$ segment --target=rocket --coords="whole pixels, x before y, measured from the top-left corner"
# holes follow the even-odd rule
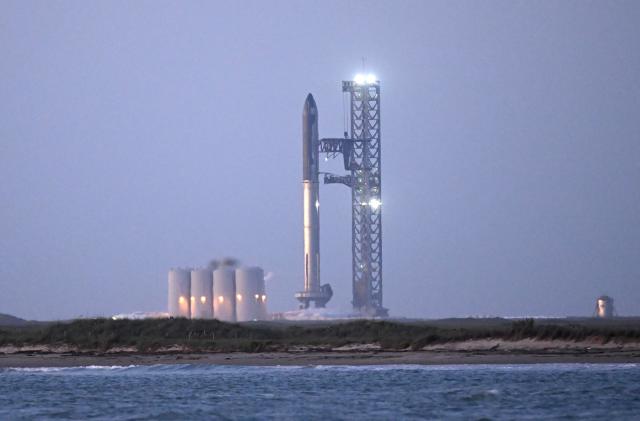
[[[303,109],[302,123],[303,127],[302,144],[303,152],[303,215],[304,249],[304,289],[308,299],[320,292],[320,277],[319,220],[319,170],[318,166],[319,160],[318,129],[318,110],[313,97],[310,93],[306,99]],[[307,302],[304,307],[309,307]]]
[[[332,295],[331,289],[328,285],[320,286],[320,254],[319,181],[319,149],[318,126],[318,112],[316,104],[312,95],[308,94],[303,107],[302,123],[303,127],[302,133],[303,165],[303,228],[304,250],[304,291],[297,293],[296,297],[304,308],[308,308],[311,301],[315,302],[315,307],[323,307]]]

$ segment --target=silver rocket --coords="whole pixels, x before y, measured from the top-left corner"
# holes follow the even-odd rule
[[[320,286],[320,248],[319,187],[319,148],[318,125],[318,111],[313,97],[310,93],[306,99],[303,109],[302,121],[303,127],[302,133],[303,149],[303,210],[304,266],[304,290],[296,294],[296,298],[301,302],[301,307],[308,308],[310,302],[314,302],[316,307],[324,307],[326,303],[333,296],[329,285]]]

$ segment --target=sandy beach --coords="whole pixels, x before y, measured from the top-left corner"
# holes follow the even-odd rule
[[[640,363],[640,349],[561,349],[551,350],[515,350],[509,351],[487,350],[472,350],[454,351],[450,350],[414,351],[345,351],[293,352],[237,353],[155,353],[151,354],[129,353],[96,354],[56,353],[35,353],[23,352],[8,354],[0,354],[0,367],[71,367],[96,365],[101,366],[115,366],[169,364],[247,365],[252,366],[361,365],[413,364],[426,365],[469,364],[529,364],[552,363]]]

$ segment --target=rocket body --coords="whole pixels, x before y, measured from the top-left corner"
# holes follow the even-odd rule
[[[296,298],[300,301],[302,308],[308,308],[311,302],[315,302],[315,307],[324,307],[332,296],[333,293],[329,284],[320,285],[320,256],[319,179],[319,157],[320,149],[318,133],[318,111],[313,97],[310,93],[305,100],[302,119],[303,127],[302,133],[303,149],[303,228],[304,254],[304,290],[296,294]]]
[[[319,168],[318,111],[313,97],[310,93],[306,99],[303,111],[303,213],[304,235],[304,289],[309,295],[309,299],[320,292],[320,268],[319,227]]]

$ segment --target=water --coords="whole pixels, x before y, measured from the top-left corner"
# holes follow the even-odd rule
[[[416,419],[616,419],[626,420],[640,419],[640,364],[545,364],[541,365],[392,366],[239,367],[235,366],[171,365],[112,367],[0,369],[0,419],[94,419],[117,420],[160,419],[306,419],[378,419],[383,420]]]

